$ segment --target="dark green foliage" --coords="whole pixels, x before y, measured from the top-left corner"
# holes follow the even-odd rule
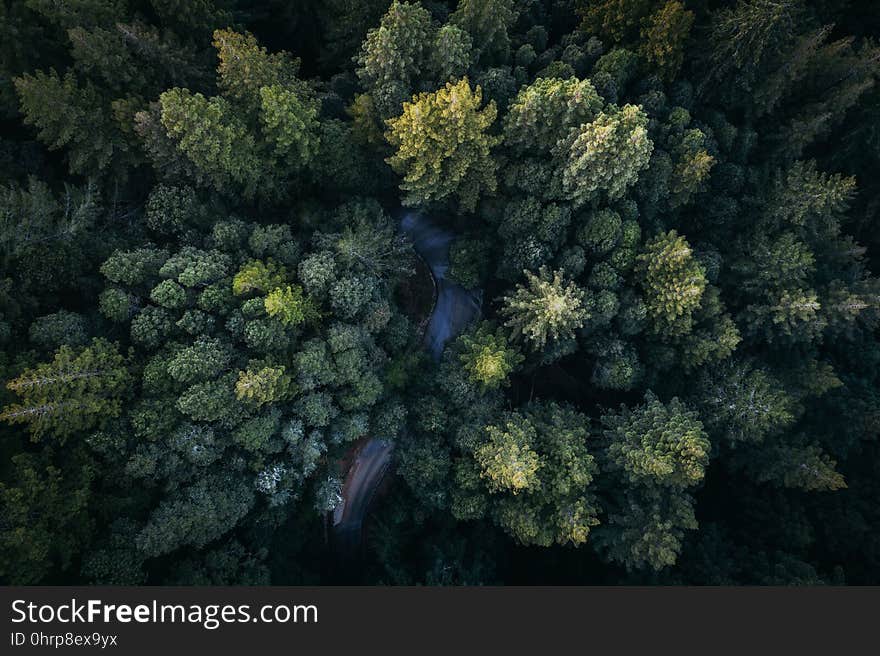
[[[586,583],[763,584],[880,583],[880,279],[880,184],[880,28],[873,3],[790,0],[469,0],[445,1],[23,0],[0,2],[0,572],[0,582],[15,584],[409,584]],[[360,513],[348,534],[362,559],[341,562],[334,546],[346,530],[331,520],[339,509]],[[358,489],[357,472],[377,475]]]

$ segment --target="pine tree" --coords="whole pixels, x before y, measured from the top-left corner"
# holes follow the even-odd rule
[[[388,120],[387,140],[395,149],[395,154],[386,160],[403,178],[400,189],[405,192],[402,203],[412,206],[445,199],[454,196],[465,210],[474,211],[480,195],[496,191],[495,171],[497,166],[490,151],[500,140],[487,132],[498,112],[492,101],[482,110],[482,92],[479,86],[472,88],[466,77],[454,84],[448,82],[445,87],[433,93],[423,93],[414,97],[412,102],[405,103],[403,113],[400,117]]]
[[[686,9],[683,3],[678,0],[670,0],[647,19],[643,19],[641,33],[642,40],[638,52],[648,63],[652,70],[657,70],[660,75],[666,79],[674,79],[681,67],[684,59],[684,48],[695,19],[694,13]]]
[[[442,84],[458,79],[466,75],[471,67],[472,57],[473,40],[467,32],[452,24],[446,24],[437,31],[431,51],[430,66],[438,82]]]
[[[16,185],[0,187],[0,254],[4,262],[23,255],[33,246],[69,241],[84,233],[96,223],[101,207],[96,185],[89,183],[81,188],[65,185],[62,193],[56,196],[46,183],[32,176],[28,178],[27,189]]]
[[[521,151],[549,152],[560,139],[566,138],[569,130],[595,120],[602,107],[602,100],[589,80],[580,80],[572,78],[566,80],[544,77],[521,89],[509,107],[504,120],[504,144]]]
[[[647,127],[648,120],[641,108],[633,105],[626,105],[620,109],[610,107],[598,115],[594,121],[582,125],[565,140],[556,146],[563,163],[562,182],[565,195],[577,206],[602,197],[612,202],[622,197],[627,188],[637,182],[640,171],[647,168],[654,145],[648,136]]]
[[[66,346],[60,347],[51,363],[42,363],[34,368],[25,370],[20,376],[8,382],[6,387],[20,397],[19,401],[5,407],[0,414],[0,420],[13,424],[27,424],[33,440],[37,441],[49,434],[62,443],[73,433],[95,427],[120,414],[122,407],[122,399],[130,380],[125,361],[119,353],[116,345],[101,339],[94,339],[89,347],[76,350]]]
[[[712,368],[701,376],[697,399],[706,428],[714,435],[733,441],[760,442],[766,437],[791,425],[796,419],[794,399],[785,391],[780,382],[765,370],[743,362],[732,362]]]
[[[114,160],[124,156],[129,147],[109,113],[108,109],[96,88],[88,82],[80,84],[73,73],[69,71],[62,77],[52,68],[48,73],[38,71],[32,75],[25,75],[14,80],[25,122],[39,129],[38,137],[52,150],[67,148],[71,173],[78,174],[103,172],[109,169]]]
[[[368,31],[357,59],[357,74],[364,87],[369,91],[381,117],[385,119],[399,115],[402,103],[410,97],[416,79],[427,64],[428,49],[432,41],[433,29],[430,14],[418,3],[393,1],[377,27]]]
[[[584,301],[586,293],[573,283],[565,283],[561,271],[551,272],[545,268],[541,268],[537,275],[527,271],[523,272],[527,280],[527,286],[518,285],[514,293],[503,298],[504,305],[500,313],[508,318],[505,325],[511,328],[514,337],[521,337],[534,349],[541,349],[550,341],[570,338],[576,329],[580,328],[589,317]]]
[[[605,456],[606,467],[613,471],[620,471],[633,485],[651,485],[684,488],[700,483],[703,479],[709,456],[710,443],[696,414],[675,397],[665,404],[650,392],[645,395],[645,403],[632,411],[623,405],[619,412],[613,412],[603,415],[604,436],[607,441]]]
[[[162,123],[170,137],[176,141],[178,149],[187,156],[194,165],[209,177],[218,191],[227,190],[230,183],[237,185],[247,197],[252,197],[259,191],[265,193],[272,190],[272,177],[265,169],[255,139],[228,101],[219,97],[207,98],[199,93],[192,94],[188,89],[175,88],[165,92],[160,97]]]
[[[506,60],[510,49],[508,30],[516,19],[518,12],[514,0],[459,0],[456,11],[450,15],[450,23],[466,31],[471,37],[476,47],[475,60],[485,64]]]
[[[501,426],[486,426],[486,432],[488,441],[475,451],[475,458],[481,469],[481,476],[486,479],[490,491],[505,491],[514,494],[536,488],[539,484],[538,472],[542,465],[539,457],[532,447],[536,439],[536,431],[532,424],[515,413]]]
[[[459,357],[470,380],[478,383],[486,390],[508,384],[508,377],[523,360],[523,356],[517,350],[508,347],[508,342],[503,330],[499,328],[493,329],[491,324],[484,322],[472,333],[467,333],[458,338],[462,351]]]
[[[692,315],[699,305],[706,285],[705,270],[696,259],[688,242],[674,231],[656,237],[646,244],[646,251],[638,257],[637,273],[645,293],[645,302],[654,332],[662,335],[673,336],[688,334],[692,327]]]
[[[587,541],[592,529],[599,524],[597,503],[590,487],[597,470],[594,458],[587,449],[588,419],[570,408],[552,403],[534,403],[524,408],[524,413],[505,413],[502,423],[486,425],[483,439],[473,452],[480,477],[492,495],[489,501],[495,521],[519,542],[526,545],[550,546],[556,544],[579,546]],[[459,514],[463,511],[464,498],[458,494]]]
[[[290,89],[277,85],[260,88],[259,93],[261,100],[261,118],[264,135],[269,142],[274,144],[276,154],[295,168],[304,168],[313,160],[320,146],[320,138],[317,121],[318,109],[317,103]]]
[[[240,33],[227,29],[215,31],[213,44],[218,54],[218,84],[224,96],[230,100],[255,109],[259,106],[261,89],[268,87],[279,87],[296,91],[300,83],[296,76],[299,68],[299,61],[286,52],[270,53],[259,45],[255,37],[249,33]]]
[[[11,458],[12,475],[0,483],[0,512],[4,518],[0,533],[0,576],[13,585],[34,585],[44,582],[57,571],[75,576],[74,566],[80,553],[87,547],[95,527],[93,518],[89,511],[95,501],[91,487],[98,475],[97,463],[82,449],[77,449],[64,455],[63,461],[53,462],[52,451],[47,449],[38,454],[18,453]]]
[[[265,310],[270,317],[275,317],[286,326],[296,326],[308,322],[315,321],[320,315],[315,303],[308,297],[303,295],[302,287],[298,285],[292,286],[288,285],[275,289],[266,296],[264,303]]]
[[[582,19],[580,29],[588,34],[597,36],[612,43],[631,42],[635,39],[644,20],[651,12],[653,0],[613,0],[587,1],[579,0],[576,4],[576,8]]]
[[[274,403],[284,399],[291,391],[291,381],[290,376],[286,374],[284,365],[275,367],[264,367],[256,371],[249,370],[240,372],[236,386],[236,395],[238,399],[259,406],[269,403]]]

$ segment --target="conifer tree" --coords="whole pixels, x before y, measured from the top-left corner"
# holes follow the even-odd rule
[[[527,286],[518,285],[514,293],[504,298],[502,314],[508,318],[505,325],[511,328],[514,336],[523,339],[534,349],[542,349],[549,341],[570,338],[576,329],[580,328],[589,317],[584,301],[586,293],[573,283],[564,281],[561,271],[551,272],[545,268],[541,268],[537,275],[527,271],[523,272],[527,280]]]
[[[637,271],[645,294],[645,303],[655,333],[671,336],[687,334],[691,330],[693,313],[699,305],[706,285],[705,270],[695,257],[689,243],[673,230],[656,237],[646,245],[646,251],[638,257]]]
[[[500,140],[487,132],[498,114],[494,102],[482,108],[482,91],[480,87],[472,88],[466,77],[455,84],[449,83],[434,93],[423,93],[414,97],[412,102],[405,103],[402,116],[387,121],[389,129],[385,136],[395,149],[395,154],[386,161],[402,176],[401,189],[405,194],[402,202],[406,205],[419,205],[455,196],[465,210],[473,211],[480,196],[496,190],[496,164],[490,151]]]
[[[119,354],[117,346],[103,339],[94,339],[89,347],[77,350],[65,345],[57,351],[52,362],[40,364],[7,383],[7,388],[18,396],[20,400],[5,407],[0,415],[0,419],[12,424],[26,424],[35,442],[49,434],[62,443],[73,433],[95,427],[118,415],[122,408],[122,399],[130,380],[124,358]]]

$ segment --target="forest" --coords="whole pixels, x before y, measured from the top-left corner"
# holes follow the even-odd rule
[[[769,585],[880,584],[880,265],[880,13],[869,0],[0,0],[0,583],[20,585]]]

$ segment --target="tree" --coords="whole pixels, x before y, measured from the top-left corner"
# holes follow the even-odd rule
[[[259,93],[261,100],[261,118],[266,138],[275,145],[275,153],[296,168],[302,168],[308,165],[315,156],[320,145],[317,120],[318,110],[317,102],[280,85],[260,87]]]
[[[737,282],[751,294],[759,294],[765,290],[804,285],[813,275],[816,263],[815,255],[806,243],[798,239],[794,232],[787,231],[774,238],[757,231],[753,237],[739,246],[743,254],[731,262],[731,267],[738,276]]]
[[[602,417],[604,447],[601,453],[602,474],[606,478],[602,486],[611,491],[606,523],[596,531],[595,538],[598,547],[610,560],[621,563],[628,569],[652,568],[658,570],[675,563],[681,550],[685,531],[697,528],[692,499],[686,490],[702,482],[709,459],[710,443],[696,414],[675,397],[665,404],[648,391],[643,404],[632,410],[622,405],[619,411],[606,412]]]
[[[154,187],[149,196],[145,210],[145,220],[148,227],[155,232],[162,234],[178,234],[184,231],[188,226],[200,224],[204,211],[195,192],[191,187],[166,185],[161,184]]]
[[[196,30],[205,33],[209,36],[213,27],[232,24],[234,17],[228,2],[224,0],[191,0],[182,5],[176,0],[148,0],[150,4],[159,17],[166,21],[184,26],[188,30]]]
[[[831,236],[838,231],[840,218],[849,207],[855,194],[856,181],[854,177],[837,174],[831,175],[818,171],[815,161],[800,161],[794,163],[791,167],[777,175],[770,190],[764,210],[766,218],[774,226],[797,226],[806,229],[809,234]]]
[[[207,175],[217,190],[225,190],[230,183],[237,185],[247,197],[253,197],[259,189],[271,188],[271,176],[265,170],[253,136],[225,99],[219,97],[207,98],[199,93],[192,94],[188,89],[175,88],[165,92],[160,97],[162,123],[170,137],[176,141],[178,149],[186,155],[195,166]]]
[[[58,312],[38,317],[31,323],[28,333],[31,342],[46,350],[53,351],[63,345],[78,347],[85,346],[88,342],[89,329],[85,317],[79,314],[60,309]]]
[[[617,43],[634,40],[643,21],[650,13],[654,0],[602,0],[598,2],[591,0],[587,2],[580,1],[576,3],[577,9],[582,19],[580,29],[589,34]]]
[[[577,232],[577,242],[588,250],[600,255],[607,254],[617,245],[621,238],[623,223],[619,214],[609,208],[588,213],[581,229]]]
[[[708,72],[701,87],[704,92],[711,88],[713,95],[745,108],[756,116],[772,115],[779,127],[772,138],[774,154],[784,159],[797,159],[809,144],[842,120],[847,112],[874,83],[880,70],[880,59],[875,45],[865,42],[860,49],[853,48],[854,40],[847,37],[827,44],[827,40],[833,31],[833,25],[816,26],[814,16],[807,5],[796,0],[742,0],[736,7],[715,12],[711,24],[712,48],[707,51],[705,65]]]
[[[227,370],[231,362],[232,354],[228,346],[218,339],[200,336],[195,339],[193,344],[178,351],[170,359],[165,368],[168,374],[176,381],[187,385],[198,382],[214,379]]]
[[[491,513],[496,522],[522,544],[544,546],[572,544],[578,546],[586,542],[592,528],[598,525],[598,507],[590,486],[597,471],[594,459],[587,449],[588,420],[570,408],[552,403],[534,403],[525,407],[523,414],[515,412],[504,414],[503,421],[484,427],[484,435],[473,453],[479,478],[485,481],[490,494]],[[461,512],[465,499],[457,493],[458,511],[454,502],[453,513]],[[466,464],[460,463],[458,471],[460,476],[464,473]]]
[[[502,315],[508,318],[505,325],[512,328],[514,337],[521,337],[534,349],[542,349],[550,339],[554,341],[571,337],[576,329],[581,327],[589,317],[585,304],[585,292],[573,283],[566,284],[560,270],[553,273],[542,267],[537,275],[527,271],[523,272],[527,280],[527,286],[518,285],[514,293],[503,298]]]
[[[322,3],[319,18],[322,22],[326,38],[319,56],[321,63],[326,65],[329,69],[344,68],[351,62],[352,56],[359,48],[370,28],[378,23],[384,11],[388,9],[389,3],[384,0],[330,0]]]
[[[399,114],[401,103],[410,96],[414,81],[425,65],[433,33],[430,14],[418,3],[392,1],[378,28],[369,30],[356,61],[358,65],[357,74],[364,87],[370,91],[383,119]]]
[[[731,73],[736,72],[737,91],[749,91],[760,73],[762,63],[768,58],[774,57],[788,46],[793,36],[793,28],[803,8],[797,0],[739,0],[735,7],[720,10],[713,15],[710,42],[713,48],[706,54],[710,73],[703,85],[708,86],[710,80],[722,88],[725,81],[730,82]]]
[[[90,26],[98,24],[107,24],[123,17],[125,4],[124,0],[74,0],[60,4],[50,0],[26,0],[27,6],[32,10],[42,15],[47,19],[64,29],[80,25]]]
[[[684,542],[686,532],[698,529],[691,496],[670,489],[654,487],[640,488],[622,493],[624,498],[616,508],[608,514],[607,521],[594,531],[594,542],[600,552],[613,562],[621,564],[629,571],[650,568],[657,571],[676,564]]]
[[[521,89],[509,107],[504,120],[504,144],[521,151],[549,152],[560,139],[564,139],[570,130],[594,120],[602,109],[602,100],[589,80],[570,78],[566,80],[544,77]]]
[[[307,322],[316,320],[319,316],[319,312],[313,301],[308,297],[304,296],[302,288],[298,285],[293,286],[287,285],[275,289],[266,296],[264,303],[265,310],[270,317],[275,317],[286,326],[295,326]]]
[[[227,29],[215,31],[213,44],[218,53],[218,84],[224,96],[231,100],[253,108],[259,107],[262,89],[277,87],[284,89],[297,85],[298,60],[285,51],[269,54],[265,48],[260,46],[254,36],[248,32],[240,33]]]
[[[675,162],[670,181],[671,205],[675,207],[688,204],[696,193],[706,190],[705,184],[712,169],[716,162],[715,158],[707,151],[707,137],[700,129],[692,128],[682,132],[675,141],[671,150]]]
[[[648,120],[641,108],[633,105],[626,105],[620,109],[611,107],[600,113],[594,121],[582,125],[565,140],[556,145],[563,162],[562,183],[565,194],[575,205],[581,205],[603,195],[610,201],[618,200],[638,179],[639,172],[647,168],[654,145],[648,136],[647,127]]]
[[[162,32],[154,26],[136,20],[129,23],[118,22],[110,28],[98,27],[88,28],[80,26],[67,30],[76,70],[93,78],[98,78],[104,86],[130,98],[134,96],[153,96],[169,86],[188,84],[203,84],[207,77],[201,69],[199,57],[191,48],[184,46],[173,32],[167,31]]]
[[[765,370],[744,362],[732,362],[711,369],[702,375],[697,401],[701,410],[707,429],[715,435],[735,442],[740,441],[756,442],[791,425],[795,421],[794,401],[777,380]]]
[[[471,380],[478,383],[488,390],[508,383],[508,377],[523,360],[523,356],[515,349],[509,348],[506,336],[501,328],[493,329],[491,324],[484,322],[471,334],[464,334],[459,340],[463,352],[458,356]]]
[[[481,477],[485,478],[490,491],[505,491],[514,494],[536,488],[539,484],[538,472],[541,466],[539,456],[532,450],[531,445],[536,439],[536,431],[532,423],[518,415],[514,414],[501,426],[486,426],[488,441],[475,451],[475,458],[481,469]]]
[[[340,231],[321,231],[315,235],[315,240],[320,246],[333,252],[348,267],[362,275],[369,276],[389,285],[413,272],[413,250],[411,242],[397,231],[396,227],[380,205],[373,200],[357,199],[340,205],[334,212],[334,223],[342,226]]]
[[[404,176],[401,187],[405,194],[402,203],[412,206],[455,196],[465,210],[473,211],[481,194],[496,191],[495,171],[497,166],[490,151],[500,140],[486,132],[495,120],[498,111],[492,101],[482,110],[482,91],[478,85],[474,90],[465,78],[454,84],[448,83],[436,92],[419,94],[405,104],[401,117],[388,120],[387,140],[396,150],[395,154],[386,160],[396,172]]]
[[[11,458],[13,476],[0,483],[0,510],[4,518],[0,534],[0,578],[14,585],[33,585],[42,582],[54,571],[69,572],[81,551],[86,548],[95,525],[89,511],[93,499],[91,487],[98,474],[95,462],[80,448],[66,455],[65,463],[53,462],[53,452],[48,449],[38,454],[18,453]]]
[[[238,399],[260,406],[267,403],[272,403],[280,401],[287,397],[292,389],[291,377],[285,373],[285,366],[265,367],[256,371],[240,371],[235,390]]]
[[[156,509],[136,538],[137,547],[149,558],[169,553],[182,546],[200,547],[220,537],[232,529],[243,518],[254,503],[253,493],[247,484],[233,477],[216,475],[203,478],[192,485],[180,490]]]
[[[56,196],[45,182],[31,176],[26,189],[18,185],[0,187],[0,254],[6,263],[25,255],[35,246],[53,244],[74,239],[91,228],[97,221],[101,208],[97,187],[91,182],[81,188],[65,185],[62,193]]]
[[[473,40],[467,32],[452,24],[446,24],[437,31],[431,51],[431,67],[438,82],[443,83],[455,80],[466,75],[471,65],[472,56]]]
[[[622,405],[620,411],[604,414],[602,420],[607,445],[604,455],[606,468],[610,471],[618,471],[633,484],[685,488],[700,483],[703,479],[709,458],[710,443],[696,414],[675,397],[665,404],[650,392],[645,395],[645,403],[632,411]]]
[[[742,458],[746,470],[758,483],[769,483],[788,488],[810,491],[832,491],[847,488],[844,476],[837,469],[837,463],[818,444],[810,442],[802,436],[797,436],[793,441],[776,440],[758,447],[753,452]]]
[[[706,286],[705,269],[694,256],[688,242],[673,230],[656,237],[647,243],[645,252],[638,257],[637,272],[645,294],[644,298],[654,332],[663,335],[672,336],[688,334],[691,330],[693,313],[699,305]]]
[[[284,285],[289,275],[285,267],[271,259],[266,261],[258,260],[252,260],[243,265],[235,275],[232,284],[232,291],[237,296],[259,293],[266,294]]]
[[[631,389],[641,378],[643,370],[643,366],[634,348],[620,340],[611,340],[607,339],[599,342],[596,346],[597,358],[590,381],[599,388],[625,390]]]
[[[34,75],[25,75],[14,80],[25,122],[39,129],[38,137],[52,150],[67,148],[70,169],[73,174],[93,173],[103,173],[128,150],[128,146],[114,122],[96,88],[89,83],[79,84],[73,72],[67,72],[62,79],[53,68],[47,73],[38,70]]]
[[[475,60],[485,64],[507,60],[511,43],[507,32],[517,17],[517,11],[514,0],[459,0],[457,10],[450,15],[450,23],[469,33],[476,47]]]
[[[34,441],[39,440],[48,433],[62,443],[73,433],[95,427],[118,415],[122,408],[122,399],[130,380],[125,361],[119,353],[116,345],[99,338],[92,341],[90,346],[80,349],[63,346],[57,351],[52,362],[40,364],[7,383],[7,388],[20,397],[20,401],[7,406],[0,413],[0,419],[12,424],[27,424]]]
[[[768,293],[763,299],[746,307],[743,316],[747,332],[756,337],[770,341],[808,342],[821,335],[826,325],[826,320],[820,313],[822,306],[815,290],[801,288]]]
[[[643,19],[641,32],[642,42],[639,48],[639,54],[666,79],[674,79],[682,65],[684,58],[684,47],[695,19],[694,13],[686,9],[683,3],[678,0],[670,0],[647,19]]]

